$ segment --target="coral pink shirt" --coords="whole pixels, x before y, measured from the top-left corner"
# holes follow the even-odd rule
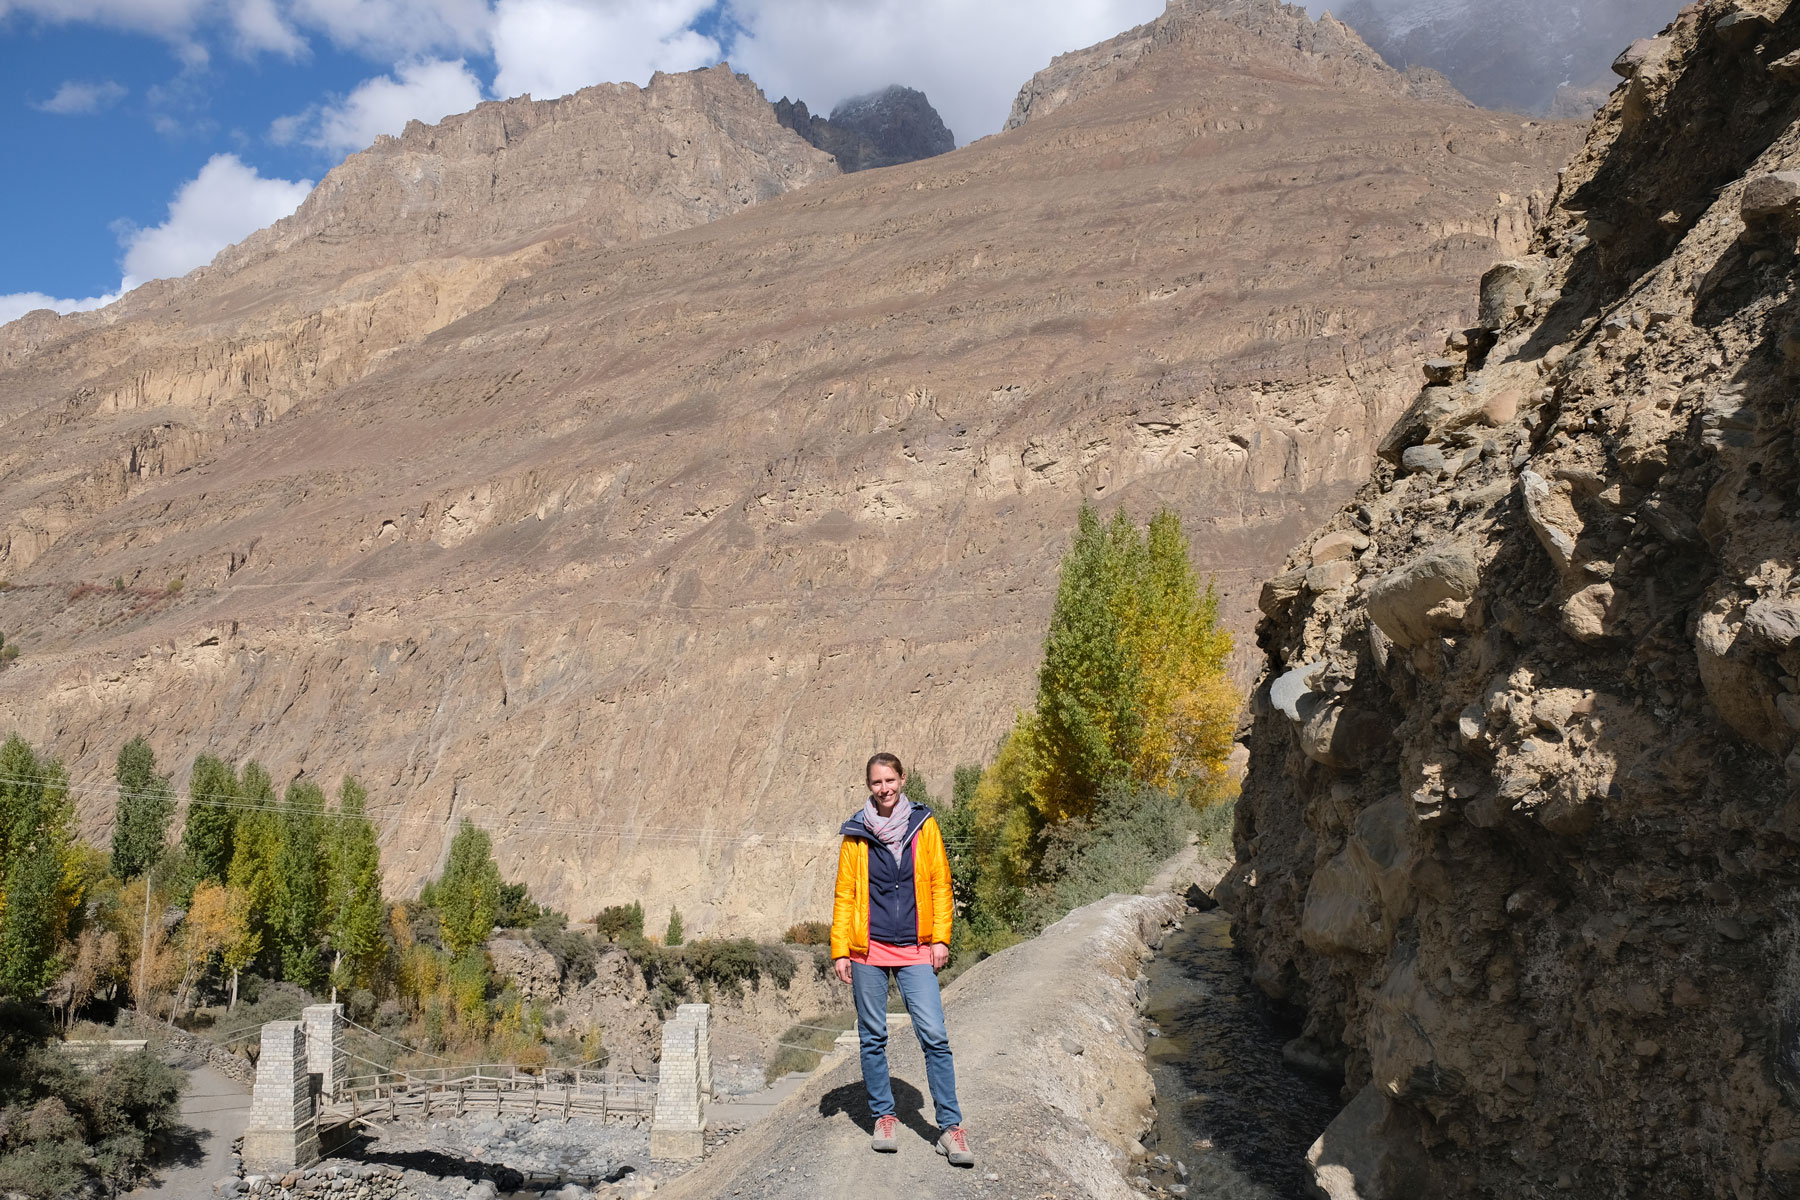
[[[866,954],[853,952],[848,955],[851,961],[881,968],[902,967],[921,965],[932,966],[930,944],[899,946],[871,939]]]

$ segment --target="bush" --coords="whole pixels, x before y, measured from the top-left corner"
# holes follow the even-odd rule
[[[1034,899],[1032,924],[1039,929],[1069,912],[1114,892],[1138,892],[1163,862],[1180,850],[1196,825],[1196,814],[1184,798],[1159,788],[1118,784],[1105,788],[1093,822],[1069,821],[1051,828],[1043,866],[1054,882]]]
[[[1207,805],[1199,810],[1195,819],[1196,832],[1202,854],[1209,857],[1231,858],[1233,854],[1233,831],[1237,801],[1236,794]]]
[[[532,939],[555,958],[561,979],[583,985],[595,979],[598,951],[592,939],[580,931],[566,929],[566,919],[560,912],[542,916],[530,929]]]
[[[634,902],[628,905],[608,906],[595,917],[596,933],[610,942],[643,938],[644,914],[640,903]]]
[[[496,917],[496,926],[503,928],[526,928],[534,926],[539,920],[547,916],[559,916],[566,927],[567,917],[543,908],[531,900],[525,884],[502,884],[499,888],[499,904]]]
[[[782,941],[789,944],[808,946],[821,945],[828,945],[830,938],[830,923],[822,921],[808,921],[791,925],[783,936]]]
[[[0,1149],[0,1189],[46,1200],[93,1192],[125,1191],[139,1179],[152,1155],[154,1144],[175,1126],[183,1083],[181,1075],[145,1051],[107,1061],[93,1072],[79,1072],[68,1058],[49,1046],[41,1014],[21,1007],[0,1014]]]

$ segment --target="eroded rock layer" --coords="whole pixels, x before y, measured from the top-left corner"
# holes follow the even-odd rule
[[[1525,250],[1533,198],[1575,145],[1575,131],[1400,96],[1387,72],[1337,28],[1296,50],[1304,12],[1275,6],[1280,28],[1184,3],[1187,30],[1025,128],[922,162],[813,183],[696,227],[611,247],[551,238],[526,245],[510,279],[411,341],[389,342],[320,389],[285,392],[280,414],[192,444],[195,415],[266,395],[253,368],[207,366],[178,389],[85,368],[81,339],[38,326],[1,381],[11,419],[0,508],[13,524],[0,626],[24,653],[0,674],[0,719],[66,759],[81,782],[107,778],[121,738],[142,731],[180,773],[200,750],[261,758],[277,774],[354,772],[369,784],[393,886],[437,871],[448,833],[464,815],[492,830],[505,874],[580,917],[602,903],[643,900],[655,927],[676,904],[691,931],[778,932],[827,902],[836,830],[876,743],[918,760],[941,791],[953,763],[983,757],[1028,697],[1058,560],[1080,500],[1180,509],[1242,632],[1255,580],[1367,472],[1375,436],[1412,397],[1418,346],[1471,319],[1473,283],[1494,258]],[[154,310],[212,365],[231,343],[186,325],[188,304]],[[300,315],[269,356],[291,353],[325,317]],[[761,120],[809,163],[826,162],[761,107]],[[360,342],[332,333],[313,375]],[[83,793],[91,824],[111,814],[105,793]]]
[[[1374,477],[1265,587],[1259,640],[1267,655],[1227,897],[1263,988],[1309,1012],[1296,1060],[1341,1062],[1349,1105],[1315,1150],[1320,1186],[1329,1196],[1780,1196],[1800,1191],[1800,1068],[1794,911],[1800,888],[1800,426],[1800,301],[1794,274],[1800,226],[1800,10],[1777,4],[1698,4],[1620,61],[1626,75],[1563,179],[1553,215],[1528,254],[1494,267],[1481,285],[1481,325],[1425,365],[1430,385],[1388,434]]]

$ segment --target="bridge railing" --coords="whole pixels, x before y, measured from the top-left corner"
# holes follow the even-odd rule
[[[567,1117],[579,1114],[603,1117],[652,1113],[657,1083],[635,1079],[623,1080],[603,1070],[554,1067],[520,1067],[515,1064],[474,1064],[375,1072],[345,1079],[335,1099],[322,1105],[325,1114],[355,1120],[384,1113],[415,1112],[491,1113],[516,1112]]]

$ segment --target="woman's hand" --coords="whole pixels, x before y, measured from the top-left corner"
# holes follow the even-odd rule
[[[852,984],[851,961],[846,957],[834,959],[833,964],[836,975],[844,984]]]
[[[950,956],[948,946],[942,943],[933,943],[930,948],[931,961],[934,971],[942,971],[947,966]]]

